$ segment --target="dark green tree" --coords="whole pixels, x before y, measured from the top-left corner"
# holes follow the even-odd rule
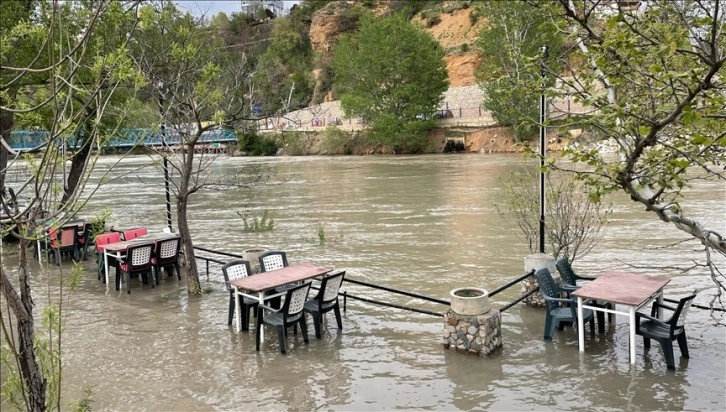
[[[363,17],[359,31],[354,35],[342,36],[335,50],[333,61],[336,88],[341,91],[341,104],[348,117],[361,117],[369,126],[369,137],[371,142],[389,147],[395,151],[416,151],[421,149],[425,141],[425,131],[432,126],[432,122],[420,119],[429,119],[441,103],[443,92],[449,88],[443,49],[422,27],[413,24],[400,15],[396,15],[377,19],[370,15]]]

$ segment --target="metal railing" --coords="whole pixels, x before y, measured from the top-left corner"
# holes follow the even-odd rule
[[[450,302],[446,300],[438,298],[401,290],[385,286],[345,277],[344,282],[372,289],[380,290],[398,295],[409,297],[437,304],[450,306]],[[410,311],[435,316],[442,317],[444,313],[432,311],[394,303],[381,301],[352,294],[347,291],[341,291],[340,293],[343,297],[343,311],[347,311],[347,300],[348,298],[372,304]],[[503,291],[534,275],[534,269],[529,272],[524,274],[489,292],[490,298]],[[207,281],[209,281],[210,269],[210,262],[221,265],[228,263],[216,257],[201,256],[195,253],[195,259],[199,259],[205,261],[205,268]],[[215,255],[244,259],[242,255],[220,251],[198,246],[194,246],[195,251],[200,251]],[[520,302],[539,290],[539,287],[532,290],[500,308],[499,311],[503,312]]]

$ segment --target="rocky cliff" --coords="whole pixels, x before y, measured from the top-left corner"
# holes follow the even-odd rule
[[[422,25],[443,47],[446,51],[445,59],[451,87],[472,85],[476,83],[474,73],[480,62],[479,54],[473,51],[476,35],[484,23],[481,19],[473,26],[470,18],[473,8],[461,8],[446,12],[453,7],[448,7],[450,2],[441,2],[435,11],[436,15],[434,20],[422,14],[415,16],[412,20]],[[355,31],[357,27],[357,20],[351,12],[358,2],[354,1],[338,1],[330,3],[316,12],[313,16],[309,33],[313,49],[317,52],[331,54],[333,47],[338,39],[342,34]],[[375,10],[375,14],[381,16],[391,13],[391,2],[382,1]]]

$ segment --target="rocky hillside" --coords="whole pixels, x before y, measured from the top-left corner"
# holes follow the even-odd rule
[[[476,36],[484,21],[481,19],[473,26],[470,17],[473,11],[472,7],[462,8],[456,8],[456,4],[464,2],[439,2],[434,9],[429,9],[416,15],[412,20],[421,24],[442,46],[446,51],[446,62],[451,87],[474,85],[475,81],[474,72],[480,61],[478,54],[472,50]],[[357,20],[351,17],[351,11],[358,1],[335,1],[318,10],[313,16],[309,33],[313,49],[317,52],[330,54],[337,40],[342,34],[355,31],[357,27]],[[375,11],[376,15],[385,15],[392,12],[390,6],[391,2],[381,1]]]

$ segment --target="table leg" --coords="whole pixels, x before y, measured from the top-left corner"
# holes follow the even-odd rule
[[[240,332],[241,330],[241,318],[240,297],[238,288],[235,286],[233,286],[235,295],[235,324],[236,332]]]
[[[663,304],[663,289],[661,289],[658,295],[657,300],[658,304],[661,305]],[[663,311],[661,310],[661,306],[658,306],[657,309],[656,317],[659,319],[663,320]]]
[[[577,297],[577,312],[578,320],[577,318],[578,328],[578,346],[580,352],[584,352],[584,332],[583,305],[583,297]]]
[[[104,268],[106,284],[106,289],[107,293],[110,289],[109,290],[110,285],[109,276],[108,254],[106,250],[105,249],[103,253],[104,255]]]
[[[260,305],[264,304],[264,299],[265,293],[263,292],[259,292],[258,297],[259,303]],[[260,328],[260,342],[263,342],[264,338],[264,328],[262,325]]]
[[[636,336],[635,329],[636,331],[635,324],[635,307],[631,306],[629,308],[629,325],[630,347],[630,362],[633,366],[635,363],[635,340]]]

